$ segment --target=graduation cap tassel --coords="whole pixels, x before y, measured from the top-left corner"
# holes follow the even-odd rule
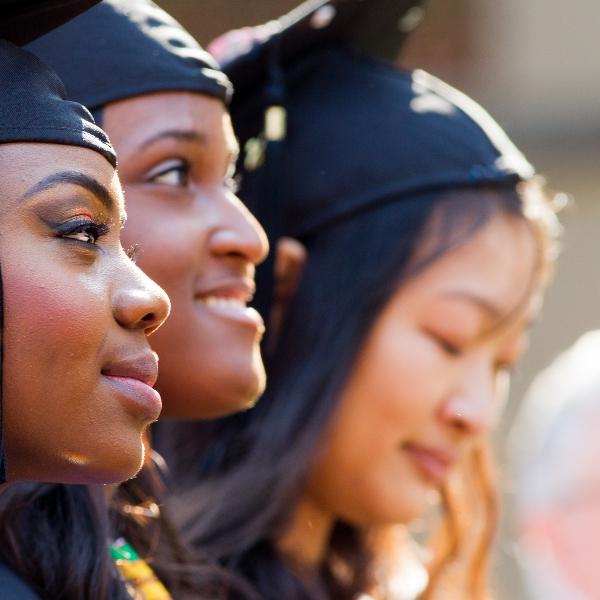
[[[271,246],[269,255],[263,264],[257,269],[257,293],[255,297],[255,306],[267,323],[272,305],[275,277],[276,245],[284,230],[285,174],[286,165],[285,156],[285,141],[287,133],[286,89],[280,54],[280,40],[278,39],[270,47],[268,82],[266,89],[266,97],[267,107],[264,114],[264,125],[263,136],[266,144],[265,153],[265,161],[266,175],[264,179],[265,187],[262,191],[262,200],[258,217],[267,232]],[[268,330],[265,341],[268,337]]]

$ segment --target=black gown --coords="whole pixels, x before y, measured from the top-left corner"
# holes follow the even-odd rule
[[[5,564],[0,561],[0,598],[3,600],[42,600],[39,596],[33,592],[13,570]]]

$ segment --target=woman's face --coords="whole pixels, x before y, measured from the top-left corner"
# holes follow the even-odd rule
[[[360,354],[310,474],[309,499],[335,516],[359,526],[406,522],[421,515],[460,460],[493,425],[500,406],[498,383],[521,354],[525,341],[525,330],[532,313],[531,289],[537,260],[536,243],[525,221],[499,214],[466,243],[441,257],[399,289],[378,317]]]
[[[151,388],[157,376],[157,362],[146,338],[166,319],[170,307],[167,296],[132,263],[121,247],[119,234],[125,215],[120,184],[113,168],[98,152],[64,145],[32,144],[3,144],[0,156],[2,202],[0,206],[0,252],[4,293],[4,376],[3,391],[4,429],[9,479],[61,482],[118,482],[135,475],[143,460],[142,431],[158,417],[161,407],[160,396]]]
[[[127,244],[138,244],[140,248],[138,265],[166,290],[172,300],[172,317],[153,339],[153,348],[160,354],[161,366],[158,387],[164,399],[163,416],[186,419],[196,419],[226,414],[252,405],[264,388],[265,375],[259,348],[263,325],[258,313],[246,305],[253,295],[255,265],[264,259],[268,249],[264,231],[231,190],[230,181],[237,153],[237,146],[228,116],[221,101],[198,93],[170,92],[142,96],[113,103],[105,108],[103,124],[119,154],[119,173],[126,194],[129,218],[123,237]]]

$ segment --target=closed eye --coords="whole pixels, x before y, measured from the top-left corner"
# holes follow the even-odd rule
[[[432,339],[435,344],[445,353],[453,357],[457,357],[461,355],[463,351],[461,346],[451,341],[444,336],[442,336],[434,332],[427,330],[423,331],[428,337]]]

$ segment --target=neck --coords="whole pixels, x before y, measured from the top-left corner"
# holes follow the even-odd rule
[[[295,564],[304,569],[317,570],[324,558],[334,522],[333,515],[308,496],[305,496],[298,505],[289,526],[282,536],[277,541],[277,549]]]

